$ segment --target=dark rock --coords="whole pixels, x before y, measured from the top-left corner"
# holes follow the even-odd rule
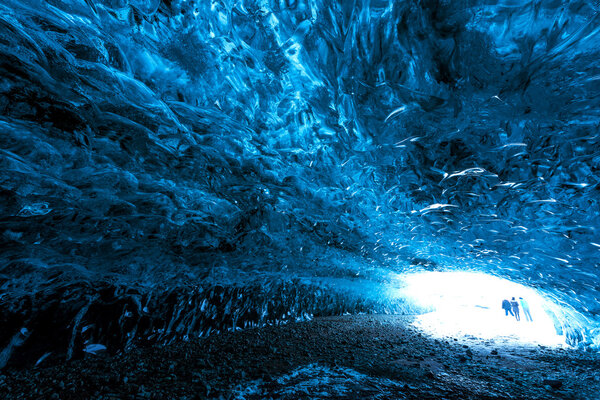
[[[559,389],[561,388],[563,384],[561,380],[555,379],[545,379],[543,382],[543,384],[549,386],[553,389]]]

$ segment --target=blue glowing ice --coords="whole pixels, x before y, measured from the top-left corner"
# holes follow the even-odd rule
[[[111,350],[138,340],[166,340],[259,324],[348,312],[402,312],[404,303],[381,295],[397,273],[426,270],[477,270],[533,287],[576,311],[585,325],[570,332],[571,343],[598,344],[600,320],[600,132],[600,13],[593,1],[523,1],[363,0],[336,2],[318,0],[3,0],[0,6],[0,215],[2,220],[0,278],[1,342],[7,361],[16,339],[29,358],[63,347],[70,356],[98,343]],[[62,333],[47,341],[44,335],[50,328]]]

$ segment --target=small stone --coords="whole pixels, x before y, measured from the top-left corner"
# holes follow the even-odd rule
[[[548,385],[549,386],[553,389],[558,389],[562,387],[562,381],[557,379],[545,379],[543,382],[544,385]]]
[[[498,355],[498,351],[497,349],[493,349],[490,354],[493,355]]]

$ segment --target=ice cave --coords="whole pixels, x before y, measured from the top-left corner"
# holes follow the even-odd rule
[[[600,1],[584,0],[0,0],[0,399],[600,399]]]

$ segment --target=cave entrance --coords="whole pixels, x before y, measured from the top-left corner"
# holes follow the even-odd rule
[[[498,277],[476,272],[433,272],[429,271],[403,275],[404,286],[399,295],[421,311],[413,324],[436,337],[475,337],[483,339],[503,339],[509,342],[516,342],[538,344],[549,346],[560,346],[565,344],[565,336],[557,332],[555,321],[550,315],[556,315],[558,306],[545,298],[535,289]],[[502,308],[504,299],[511,301],[513,297],[519,304],[520,321]],[[526,317],[520,296],[528,303],[531,322]]]

